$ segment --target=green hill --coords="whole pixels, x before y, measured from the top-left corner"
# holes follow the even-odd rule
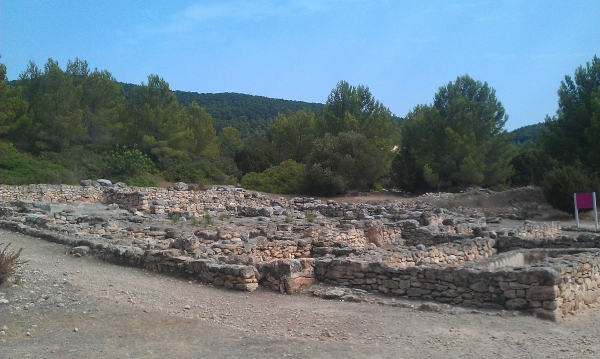
[[[225,127],[230,126],[234,127],[239,130],[243,137],[258,133],[263,133],[266,129],[269,123],[276,117],[278,113],[285,113],[289,111],[295,112],[302,109],[319,113],[323,110],[324,105],[320,103],[315,103],[271,98],[237,93],[201,93],[173,90],[180,104],[187,106],[195,101],[202,107],[213,117],[213,122],[214,128],[218,131]],[[135,85],[125,83],[121,83],[127,95]]]
[[[525,126],[514,130],[510,132],[514,137],[513,140],[517,147],[522,147],[528,144],[537,142],[541,134],[545,131],[546,127],[545,123],[541,121],[541,123]]]

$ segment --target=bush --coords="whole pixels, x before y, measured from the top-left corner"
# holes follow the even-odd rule
[[[512,185],[515,186],[540,185],[546,173],[552,169],[556,162],[547,155],[547,153],[540,149],[535,147],[533,148],[522,148],[517,156],[512,159],[511,163],[515,171],[510,180]]]
[[[10,244],[9,242],[3,249],[0,249],[0,284],[6,282],[11,275],[15,274],[18,269],[22,264],[26,263],[26,261],[21,261],[19,258],[22,252],[22,248],[16,252],[8,251]],[[0,247],[1,245],[4,243],[0,243]]]
[[[344,176],[339,174],[335,174],[330,168],[324,167],[320,164],[315,164],[305,171],[302,178],[302,192],[313,193],[320,195],[335,195],[343,193],[348,187],[348,182]]]
[[[555,208],[573,214],[574,212],[574,206],[573,193],[595,192],[600,194],[600,184],[597,174],[591,174],[579,163],[575,165],[565,165],[558,167],[547,173],[542,183],[542,189],[546,200]]]
[[[107,175],[111,176],[122,177],[131,177],[139,175],[143,173],[156,173],[156,167],[149,157],[143,153],[136,147],[129,148],[117,145],[113,150],[109,151],[105,158]]]
[[[286,160],[279,165],[271,167],[261,173],[250,172],[242,178],[241,184],[244,188],[272,193],[278,193],[289,194],[298,193],[298,179],[302,171],[302,165],[292,160]]]
[[[374,184],[378,182],[386,172],[385,162],[378,147],[362,134],[351,132],[344,132],[334,136],[326,134],[324,138],[313,141],[311,152],[307,159],[306,169],[302,181],[302,187],[303,191],[320,195],[334,195],[342,193],[350,189],[366,189],[373,188]]]
[[[158,187],[158,182],[155,177],[147,173],[141,173],[141,174],[131,177],[127,178],[125,181],[126,184],[130,186],[147,187]]]
[[[10,142],[0,142],[0,183],[6,184],[17,185],[43,183],[61,183],[68,172],[65,168],[47,161],[37,159],[27,154],[19,153]]]

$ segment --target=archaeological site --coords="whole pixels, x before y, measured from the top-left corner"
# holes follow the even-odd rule
[[[310,290],[317,282],[330,289],[312,290],[313,294],[329,298],[353,301],[357,292],[376,292],[384,295],[419,299],[465,307],[516,310],[543,318],[558,321],[565,317],[583,312],[597,304],[600,292],[600,233],[590,230],[583,232],[561,226],[559,222],[535,221],[535,216],[516,210],[512,213],[490,213],[474,207],[444,205],[443,201],[431,201],[432,195],[418,198],[347,203],[340,200],[291,197],[273,197],[233,187],[192,188],[184,183],[177,183],[168,188],[139,188],[103,180],[85,180],[80,186],[58,185],[0,186],[0,227],[72,247],[71,256],[92,255],[109,262],[194,279],[230,290],[252,292],[260,287],[287,294]],[[484,203],[490,191],[474,190]],[[535,191],[528,187],[510,191]]]

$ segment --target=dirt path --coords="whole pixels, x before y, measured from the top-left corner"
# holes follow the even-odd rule
[[[0,243],[12,242],[15,249],[23,247],[23,259],[28,259],[17,285],[0,287],[0,328],[7,327],[0,335],[0,358],[270,358],[274,357],[307,358],[600,358],[600,309],[594,309],[560,324],[512,313],[439,306],[440,311],[419,311],[420,302],[378,297],[385,305],[322,300],[307,295],[283,295],[263,290],[248,294],[209,287],[198,283],[148,272],[140,269],[115,266],[90,257],[76,258],[68,254],[69,248],[42,240],[0,230]]]

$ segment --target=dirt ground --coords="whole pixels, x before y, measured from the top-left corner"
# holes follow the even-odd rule
[[[240,293],[132,268],[108,264],[93,257],[72,257],[68,247],[0,229],[0,242],[11,242],[14,249],[23,248],[22,258],[28,261],[13,285],[0,287],[0,346],[0,358],[273,358],[528,358],[600,358],[600,309],[594,309],[560,323],[556,323],[517,313],[433,305],[429,311],[420,309],[422,302],[405,300],[383,296],[375,298],[380,303],[353,303],[315,298],[309,294],[283,295],[261,289],[252,293]]]

